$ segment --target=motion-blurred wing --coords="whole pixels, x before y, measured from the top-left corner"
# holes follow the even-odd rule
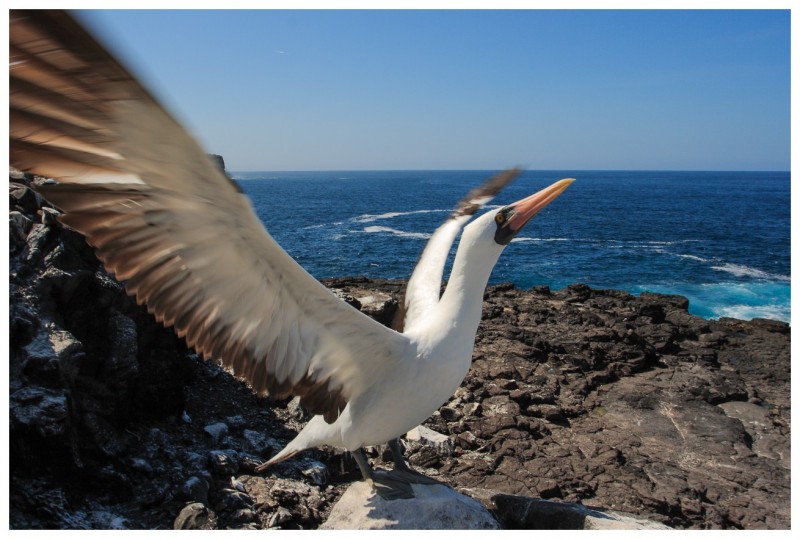
[[[261,393],[267,391],[276,396],[300,395],[302,405],[333,422],[350,398],[362,392],[406,351],[407,340],[344,303],[308,274],[268,235],[245,197],[184,130],[170,117],[127,71],[72,18],[61,11],[10,12],[10,64],[11,166],[59,180],[59,184],[40,187],[44,196],[65,212],[61,221],[84,234],[106,266],[158,320],[171,327],[205,358],[218,358]]]

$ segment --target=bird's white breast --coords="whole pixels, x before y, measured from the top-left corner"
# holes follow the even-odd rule
[[[429,330],[420,335],[412,335],[414,346],[410,347],[409,356],[398,362],[396,367],[386,379],[378,382],[366,392],[349,403],[349,428],[342,426],[342,443],[350,450],[365,445],[376,445],[384,443],[405,433],[426,420],[435,411],[451,397],[463,380],[470,366],[474,339],[464,339],[438,338],[442,333]]]

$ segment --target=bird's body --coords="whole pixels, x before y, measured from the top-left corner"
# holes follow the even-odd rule
[[[407,329],[403,334],[407,341],[407,347],[399,353],[392,369],[365,391],[353,398],[333,424],[327,424],[321,416],[315,416],[293,441],[269,462],[279,462],[303,449],[320,445],[340,446],[351,451],[364,446],[379,445],[396,438],[423,422],[455,392],[470,367],[475,338],[482,312],[483,293],[496,260],[502,252],[502,247],[477,236],[490,230],[484,223],[493,217],[488,213],[465,229],[447,287],[442,297],[427,312],[419,313],[416,319],[406,318]],[[481,257],[483,264],[468,264],[474,257]]]
[[[61,222],[83,233],[107,267],[158,320],[171,327],[205,358],[219,360],[236,375],[248,381],[258,394],[300,397],[300,404],[316,415],[291,443],[260,469],[310,447],[327,444],[352,450],[393,440],[425,420],[454,393],[468,371],[482,308],[483,293],[497,258],[515,234],[573,181],[566,179],[516,203],[490,211],[464,226],[518,171],[502,172],[468,194],[430,239],[408,283],[399,330],[387,328],[346,304],[300,267],[268,234],[241,192],[141,85],[66,13],[11,12],[10,81],[11,165],[59,180],[57,184],[39,186],[40,193],[64,212]],[[440,297],[443,272],[449,249],[464,228],[447,287]],[[365,476],[371,472],[359,461]]]

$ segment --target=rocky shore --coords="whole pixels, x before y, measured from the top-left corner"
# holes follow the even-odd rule
[[[788,324],[766,320],[707,320],[690,315],[684,297],[594,289],[578,284],[556,292],[543,287],[525,291],[503,284],[488,288],[471,371],[455,395],[403,443],[410,465],[489,506],[503,528],[570,527],[549,502],[562,502],[626,513],[675,528],[784,529],[790,528],[790,330]],[[217,366],[197,359],[171,331],[160,326],[103,270],[81,236],[57,224],[52,211],[30,187],[31,178],[17,174],[10,182],[10,350],[9,354],[10,446],[10,528],[262,528],[309,529],[321,527],[344,490],[361,476],[349,455],[337,450],[312,450],[259,476],[253,467],[282,447],[308,418],[293,402],[255,397],[248,387]],[[385,323],[391,322],[405,282],[351,278],[324,281],[347,302]],[[382,447],[367,452],[377,466],[392,459]]]

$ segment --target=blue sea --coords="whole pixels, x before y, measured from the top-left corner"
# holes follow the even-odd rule
[[[511,203],[567,176],[578,180],[530,222],[506,250],[494,270],[491,283],[510,281],[522,289],[544,284],[555,290],[574,283],[586,283],[592,287],[620,289],[636,294],[645,291],[685,295],[690,301],[690,312],[706,318],[731,317],[746,319],[757,317],[790,321],[790,172],[558,171],[527,171],[490,203],[495,206]],[[251,172],[233,173],[273,237],[316,278],[363,275],[374,278],[407,278],[430,235],[468,190],[493,173],[485,171],[340,171],[334,172]]]

